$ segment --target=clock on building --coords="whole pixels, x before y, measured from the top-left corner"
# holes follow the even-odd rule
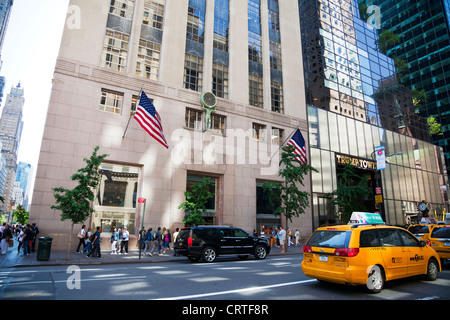
[[[201,96],[201,102],[205,108],[213,108],[215,107],[217,103],[217,99],[214,93],[207,91],[208,92],[204,92]]]
[[[201,101],[203,109],[205,109],[206,113],[205,120],[205,128],[206,130],[210,130],[212,126],[211,117],[212,112],[214,112],[217,103],[217,99],[214,93],[207,91],[201,95]]]

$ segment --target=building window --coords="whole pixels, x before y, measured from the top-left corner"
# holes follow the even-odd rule
[[[189,108],[186,108],[185,119],[185,127],[197,130],[201,130],[202,128],[202,111]]]
[[[215,0],[215,4],[214,8],[215,12],[214,23],[214,34],[213,47],[223,51],[228,52],[228,43],[229,37],[228,39],[229,25],[229,0]]]
[[[163,26],[164,18],[165,4],[166,0],[145,0],[144,5],[144,11],[143,24],[157,29],[162,30]]]
[[[224,98],[228,98],[228,67],[224,65],[213,63],[213,93],[218,97]]]
[[[272,81],[271,86],[271,99],[272,111],[277,112],[282,114],[284,113],[283,92],[283,85]]]
[[[128,48],[129,42],[129,36],[125,34],[115,31],[108,29],[107,28],[103,48],[101,66],[115,70],[121,72],[125,72],[126,65],[127,61]]]
[[[123,103],[123,93],[120,93],[103,89],[102,88],[101,102],[100,100],[99,110],[102,111],[109,112],[117,114],[121,114],[122,107]]]
[[[92,229],[100,225],[105,233],[112,232],[113,228],[126,227],[131,234],[135,233],[136,212],[138,194],[139,168],[137,167],[126,166],[117,164],[104,163],[100,165],[101,179],[97,190],[97,194],[94,203],[95,214],[92,215]]]
[[[211,117],[211,130],[215,132],[220,134],[225,135],[226,127],[226,118],[227,117],[216,114],[212,114]]]
[[[136,71],[136,75],[148,79],[154,80],[158,80],[160,61],[160,57],[161,45],[150,41],[143,40],[141,39],[139,43],[138,55],[137,60]]]
[[[271,138],[272,144],[273,144],[277,145],[282,146],[283,142],[283,129],[276,128],[272,128],[272,134]]]
[[[270,41],[270,67],[275,70],[282,71],[282,61],[281,48],[281,44],[277,42],[273,41]]]
[[[253,123],[253,139],[261,142],[265,141],[265,138],[266,126],[261,124],[255,123]]]
[[[203,45],[204,41],[205,11],[200,10],[189,6],[188,10],[188,14],[187,31],[186,38],[196,42],[202,43]]]
[[[249,103],[250,105],[258,107],[263,108],[263,81],[262,77],[257,76],[250,74],[249,77]]]
[[[184,87],[188,89],[200,92],[202,89],[203,65],[203,59],[192,55],[186,54],[185,60]]]
[[[116,15],[129,20],[132,20],[134,8],[134,0],[111,0],[110,9],[110,14]]]

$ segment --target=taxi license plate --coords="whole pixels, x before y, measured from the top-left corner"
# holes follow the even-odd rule
[[[449,246],[450,248],[450,242],[444,242],[444,246]]]
[[[319,255],[319,261],[328,262],[328,256],[326,255]]]

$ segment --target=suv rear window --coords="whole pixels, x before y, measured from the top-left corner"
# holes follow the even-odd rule
[[[308,246],[321,247],[340,248],[344,248],[348,247],[349,239],[350,241],[351,231],[325,230],[317,230],[311,237],[307,244]]]
[[[442,227],[438,227],[434,228],[432,233],[430,237],[433,238],[450,238],[450,227],[448,226],[444,226]]]
[[[180,239],[184,237],[185,236],[189,236],[190,229],[181,229],[177,237],[177,239]]]
[[[217,229],[215,228],[202,228],[201,227],[193,229],[194,233],[194,235],[200,237],[204,238],[206,237],[211,238],[215,237]]]

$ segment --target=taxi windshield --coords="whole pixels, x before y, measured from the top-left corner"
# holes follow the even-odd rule
[[[311,237],[307,244],[307,245],[317,247],[322,247],[337,248],[335,249],[342,248],[347,248],[351,234],[352,233],[348,231],[328,230],[317,230]]]

